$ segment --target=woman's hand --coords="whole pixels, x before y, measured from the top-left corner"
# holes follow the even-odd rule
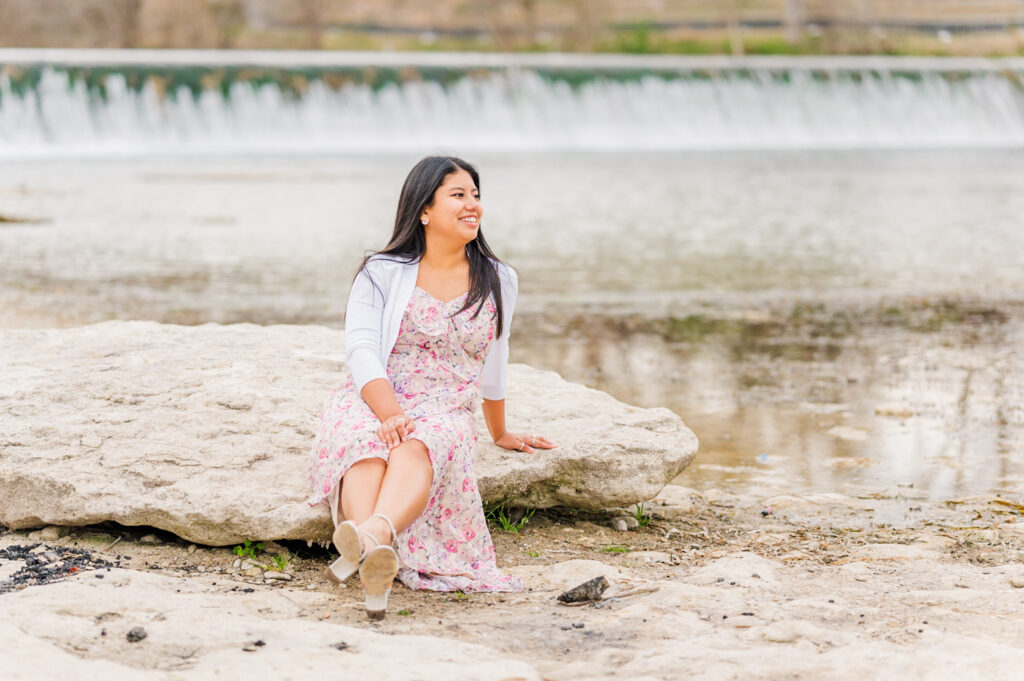
[[[506,431],[502,436],[495,440],[495,444],[506,449],[521,451],[525,453],[535,453],[536,449],[552,449],[557,446],[545,438],[540,436],[529,434],[517,434]]]
[[[376,433],[379,438],[387,444],[390,449],[393,449],[402,443],[408,440],[409,434],[413,432],[415,428],[414,421],[404,414],[397,414],[386,419],[382,422]]]

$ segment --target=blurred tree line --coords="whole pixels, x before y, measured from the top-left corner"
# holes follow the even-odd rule
[[[486,2],[459,0],[0,0],[0,47],[44,47],[323,49],[364,49],[541,50],[652,53],[900,53],[1024,54],[1024,0],[490,0]]]

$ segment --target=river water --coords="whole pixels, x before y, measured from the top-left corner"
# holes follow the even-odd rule
[[[702,440],[699,460],[679,481],[696,487],[745,485],[846,492],[909,484],[936,497],[1019,490],[1024,479],[1024,372],[1019,355],[1024,333],[1024,229],[1024,151],[759,152],[483,154],[472,157],[482,171],[483,229],[499,254],[520,270],[522,295],[513,333],[512,360],[550,369],[639,405],[668,407],[682,416]],[[349,281],[364,250],[382,246],[390,231],[398,190],[416,155],[24,160],[0,166],[0,214],[30,221],[0,223],[0,326],[71,326],[114,318],[180,323],[233,322],[323,324],[340,328]]]
[[[117,318],[182,323],[323,324],[340,328],[350,280],[362,255],[388,240],[401,181],[424,153],[460,152],[481,168],[485,232],[498,253],[520,271],[521,297],[513,327],[513,360],[551,369],[638,405],[667,407],[680,414],[702,439],[699,459],[678,481],[698,487],[856,492],[903,485],[936,498],[1024,490],[1024,95],[1024,61],[808,58],[748,60],[509,55],[0,50],[0,327],[70,326]]]

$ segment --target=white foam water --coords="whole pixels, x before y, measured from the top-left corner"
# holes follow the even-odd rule
[[[102,155],[387,153],[425,150],[496,151],[779,149],[1003,148],[1024,146],[1024,60],[913,60],[866,58],[664,59],[490,55],[401,55],[294,53],[169,53],[149,51],[3,51],[0,61],[0,156]],[[297,93],[272,80],[239,79],[193,91],[183,85],[173,92],[159,88],[159,78],[145,78],[141,87],[131,88],[125,70],[246,65],[301,70],[308,84]],[[372,68],[376,66],[409,68],[412,77],[376,86],[357,82],[332,86],[321,76],[338,67]],[[103,94],[69,73],[103,65]],[[41,69],[33,85],[16,87],[11,75],[26,64]],[[428,69],[440,66],[456,72],[455,78],[435,79]]]

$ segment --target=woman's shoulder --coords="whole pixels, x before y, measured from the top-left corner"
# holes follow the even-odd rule
[[[518,277],[514,268],[506,263],[498,260],[491,260],[498,273],[500,281],[504,284],[508,285],[517,286],[518,282]]]
[[[373,254],[367,258],[361,269],[372,276],[380,275],[386,277],[393,276],[405,269],[416,265],[416,259],[410,260],[406,257],[399,256],[388,254]]]

